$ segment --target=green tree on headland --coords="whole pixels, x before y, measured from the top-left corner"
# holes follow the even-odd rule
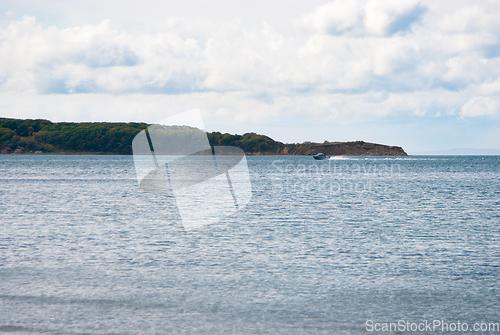
[[[131,142],[137,133],[150,125],[143,123],[71,123],[67,122],[55,123],[45,120],[24,120],[0,118],[0,147],[10,147],[13,149],[18,146],[22,146],[31,151],[36,150],[41,150],[47,152],[78,152],[124,154],[132,154]]]
[[[40,150],[44,152],[61,153],[59,152],[74,153],[132,154],[132,141],[139,132],[151,126],[145,123],[107,123],[103,122],[89,123],[80,123],[66,122],[54,123],[50,121],[38,119],[34,120],[30,119],[25,120],[0,118],[0,149],[10,147],[13,151],[19,146],[24,146],[27,152]],[[235,146],[241,148],[246,154],[269,155],[309,155],[322,152],[328,155],[407,155],[402,148],[363,142],[364,141],[346,142],[332,142],[316,143],[308,142],[293,144],[285,144],[266,136],[254,133],[246,133],[242,135],[216,132],[207,133],[210,146]],[[182,139],[193,135],[192,130],[182,126],[169,129],[169,136],[176,135],[172,138]]]

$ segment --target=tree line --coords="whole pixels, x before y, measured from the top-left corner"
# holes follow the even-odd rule
[[[33,151],[40,151],[48,153],[88,153],[121,154],[125,155],[132,154],[132,141],[137,134],[151,125],[146,123],[111,123],[107,122],[85,123],[62,122],[56,123],[41,119],[23,119],[0,118],[0,149],[8,147],[13,150],[20,146],[25,148],[27,152]],[[229,146],[236,146],[248,153],[268,153],[282,151],[286,144],[275,141],[267,136],[251,133],[241,135],[216,132],[207,133],[210,145]]]
[[[0,118],[0,148],[9,147],[14,149],[20,146],[24,147],[27,151],[40,151],[52,153],[66,152],[75,153],[85,152],[92,153],[127,154],[132,154],[132,141],[136,134],[150,125],[143,123],[78,123],[68,122],[54,123],[48,120],[36,119],[29,119],[25,120],[15,119]]]
[[[55,123],[47,120],[37,119],[30,119],[24,120],[18,119],[0,118],[0,150],[8,146],[13,150],[20,146],[25,148],[26,152],[41,151],[47,153],[78,153],[101,154],[115,154],[128,155],[132,154],[132,141],[137,134],[151,125],[146,123],[112,123],[106,122],[84,123],[65,122]],[[274,140],[267,136],[254,133],[246,133],[242,135],[216,132],[207,133],[210,146],[235,146],[241,148],[246,154],[281,155],[310,155],[322,152],[328,155],[374,155],[378,156],[407,155],[401,147],[369,143],[363,141],[345,142],[331,142],[317,143],[309,142],[286,144]],[[189,137],[193,128],[187,127],[174,127],[175,138]]]

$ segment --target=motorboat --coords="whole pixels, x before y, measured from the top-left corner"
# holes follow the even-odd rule
[[[313,157],[314,159],[319,160],[323,160],[329,158],[329,156],[326,156],[326,155],[322,153],[317,153],[319,154],[313,155]]]

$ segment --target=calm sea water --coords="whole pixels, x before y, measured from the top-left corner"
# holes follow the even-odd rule
[[[23,156],[1,155],[0,163],[0,332],[37,334],[366,334],[368,323],[442,321],[446,323],[467,323],[470,331],[475,322],[500,322],[500,156],[472,157],[423,156],[403,157],[346,157],[325,161],[315,161],[310,157],[247,157],[253,192],[252,200],[243,210],[214,224],[190,231],[184,231],[176,206],[161,196],[143,192],[138,188],[132,156]]]

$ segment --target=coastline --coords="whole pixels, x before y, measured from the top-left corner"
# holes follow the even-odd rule
[[[59,154],[82,155],[133,155],[132,143],[136,135],[151,125],[144,123],[115,123],[111,122],[89,123],[62,122],[58,123],[40,119],[28,120],[0,118],[0,150],[2,154]],[[366,142],[361,140],[345,142],[326,141],[318,143],[308,141],[301,143],[285,143],[275,140],[268,136],[251,132],[242,135],[225,133],[214,131],[205,134],[210,146],[230,146],[237,147],[244,151],[246,155],[262,156],[267,155],[292,156],[307,156],[322,153],[329,156],[408,156],[402,147]],[[183,126],[177,126],[162,130],[163,137],[172,139],[179,148],[173,147],[169,149],[183,152],[182,147],[191,140],[191,136],[198,135],[199,129]]]

